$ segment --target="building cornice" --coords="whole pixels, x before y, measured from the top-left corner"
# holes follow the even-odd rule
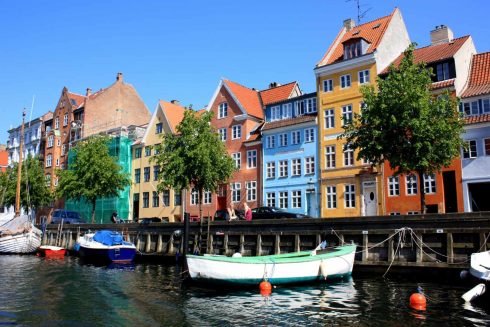
[[[376,52],[375,52],[355,58],[324,66],[318,67],[314,69],[315,75],[317,77],[325,75],[333,74],[341,72],[362,66],[376,63]]]

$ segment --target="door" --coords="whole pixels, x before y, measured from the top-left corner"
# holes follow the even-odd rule
[[[376,216],[377,214],[377,201],[376,182],[374,181],[369,181],[367,182],[363,182],[363,192],[364,210],[363,215],[366,216]]]
[[[444,193],[445,213],[452,213],[458,211],[457,206],[457,199],[456,182],[455,171],[447,171],[442,173],[443,177]]]

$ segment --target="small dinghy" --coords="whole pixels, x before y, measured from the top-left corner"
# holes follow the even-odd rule
[[[38,250],[37,255],[41,257],[52,258],[62,258],[64,257],[66,253],[66,249],[62,247],[49,245],[43,245],[38,248]]]

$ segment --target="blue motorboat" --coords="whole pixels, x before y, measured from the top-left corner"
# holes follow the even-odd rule
[[[124,241],[123,236],[118,232],[107,230],[102,230],[94,233],[87,233],[78,239],[74,249],[79,251],[78,252],[81,258],[87,261],[110,263],[129,263],[133,261],[137,250],[134,244],[130,242]]]

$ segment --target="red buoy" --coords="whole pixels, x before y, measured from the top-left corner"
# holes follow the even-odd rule
[[[415,293],[410,296],[410,305],[413,309],[418,310],[426,310],[426,299],[424,295],[420,293]]]
[[[264,281],[261,282],[259,286],[261,295],[262,295],[266,296],[271,294],[272,290],[272,286],[270,282],[264,280]]]

